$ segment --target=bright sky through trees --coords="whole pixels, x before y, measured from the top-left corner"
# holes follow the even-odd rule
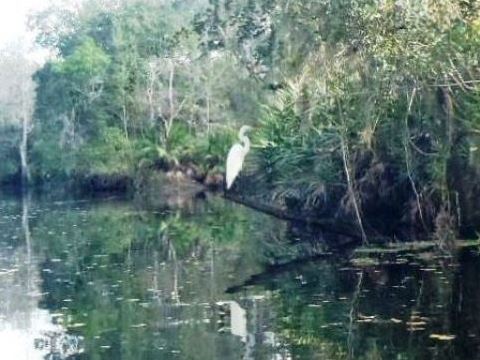
[[[48,56],[48,51],[40,49],[34,46],[34,36],[32,32],[27,29],[27,22],[29,13],[43,8],[47,6],[49,2],[48,0],[18,0],[10,1],[0,2],[0,49],[12,46],[17,47],[20,43],[23,49],[28,53],[28,57],[35,62],[39,63],[43,63]]]
[[[18,0],[14,1],[10,1],[0,2],[0,47],[18,38],[26,35],[26,24],[28,12],[35,9],[38,9],[47,4],[47,1],[43,0]]]

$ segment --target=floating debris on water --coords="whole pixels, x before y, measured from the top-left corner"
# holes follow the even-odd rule
[[[456,335],[444,334],[431,334],[430,333],[429,338],[441,341],[451,341],[455,339],[456,337]]]
[[[134,324],[129,327],[133,328],[143,328],[147,326],[147,324],[143,323],[139,323],[141,324]]]
[[[71,328],[78,328],[86,326],[86,323],[74,323],[68,326]]]

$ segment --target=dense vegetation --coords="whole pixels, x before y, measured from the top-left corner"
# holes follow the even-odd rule
[[[146,170],[193,166],[203,177],[223,171],[223,160],[240,124],[254,124],[252,156],[248,160],[246,175],[256,185],[248,188],[294,210],[326,216],[347,216],[356,221],[364,237],[372,229],[400,237],[433,232],[445,243],[460,230],[463,235],[473,235],[480,222],[480,213],[475,200],[480,195],[478,146],[480,94],[479,89],[480,7],[475,0],[430,0],[426,1],[356,0],[293,1],[285,0],[193,0],[143,1],[87,1],[77,8],[56,6],[32,17],[32,26],[38,30],[38,43],[56,50],[57,55],[34,74],[37,93],[28,145],[30,182],[39,183],[53,180],[87,182],[93,178],[136,179]],[[0,166],[2,179],[17,179],[22,169],[14,135],[22,122],[2,121],[2,154],[10,154]],[[12,118],[2,105],[2,117]]]

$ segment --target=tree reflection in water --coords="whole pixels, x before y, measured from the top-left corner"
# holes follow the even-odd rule
[[[53,316],[48,310],[39,308],[39,300],[43,294],[38,260],[33,253],[29,222],[29,218],[30,194],[23,194],[21,201],[21,221],[15,235],[4,234],[4,240],[8,236],[14,240],[16,246],[8,245],[8,240],[3,242],[0,253],[0,352],[2,359],[28,360],[39,359],[65,359],[72,355],[82,353],[82,336],[68,334],[66,328],[61,325],[61,318]],[[13,221],[18,221],[18,216],[8,213],[2,213],[2,220],[9,219]]]
[[[178,192],[174,201],[155,197],[128,202],[112,199],[58,202],[36,199],[29,201],[4,200],[0,209],[0,219],[3,232],[0,253],[1,320],[3,335],[0,340],[9,343],[0,347],[1,359],[14,346],[43,356],[62,353],[66,356],[82,352],[85,358],[126,359],[343,359],[406,358],[469,359],[468,355],[478,350],[480,331],[478,278],[480,262],[472,250],[450,257],[437,255],[392,257],[377,264],[352,265],[347,254],[336,252],[331,246],[342,239],[284,223],[215,197],[202,198],[196,195],[187,200],[178,199]],[[28,336],[21,345],[6,340],[14,336],[11,329],[19,330]],[[456,335],[454,339],[437,335]]]

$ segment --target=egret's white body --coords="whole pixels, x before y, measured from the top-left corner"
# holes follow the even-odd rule
[[[237,143],[233,145],[229,152],[227,157],[226,168],[226,188],[230,189],[235,179],[238,175],[242,168],[245,157],[250,149],[250,142],[249,138],[244,133],[252,128],[249,126],[242,126],[239,132],[239,137],[241,144]]]

